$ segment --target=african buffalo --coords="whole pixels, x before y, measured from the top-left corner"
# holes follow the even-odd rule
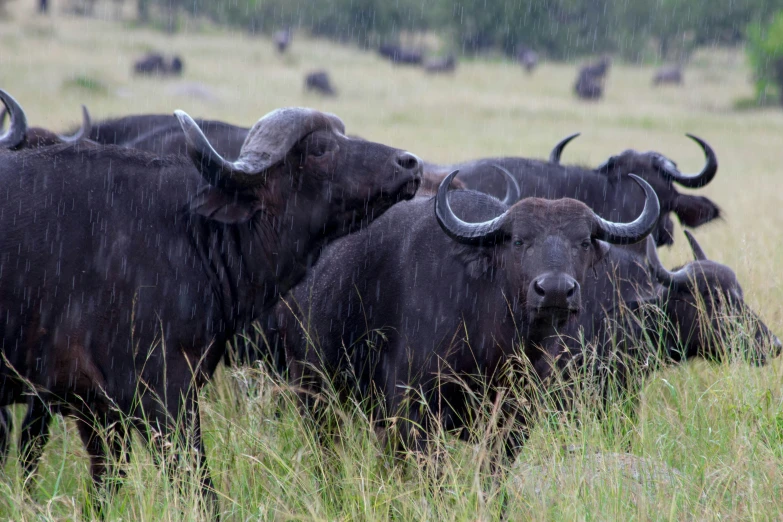
[[[113,454],[121,450],[126,419],[161,449],[173,439],[186,441],[193,449],[204,494],[215,509],[217,504],[201,442],[197,390],[211,378],[229,340],[275,303],[279,295],[298,283],[329,241],[365,226],[399,200],[412,198],[421,180],[421,165],[414,155],[379,144],[346,138],[340,118],[310,109],[290,108],[270,112],[252,127],[236,161],[230,162],[218,155],[196,123],[182,111],[175,112],[188,139],[188,156],[160,156],[141,151],[89,143],[1,153],[0,178],[6,191],[0,207],[0,313],[4,317],[0,389],[0,406],[26,401],[31,385],[44,405],[74,416],[91,458],[91,471],[97,486],[113,463],[107,458],[99,433],[107,428]]]
[[[388,59],[394,64],[413,65],[421,65],[423,61],[423,56],[421,51],[416,49],[409,49],[393,44],[383,44],[379,47],[378,51],[380,55]]]
[[[280,54],[284,53],[290,44],[292,39],[292,32],[290,28],[288,28],[275,32],[273,39],[278,52]]]
[[[610,58],[604,55],[598,62],[586,65],[580,68],[574,88],[575,92],[579,98],[593,100],[601,98],[603,94],[604,85],[604,81],[611,63]]]
[[[681,85],[683,82],[682,66],[678,65],[673,65],[662,67],[656,71],[653,77],[652,84],[655,86],[663,84],[672,84]]]
[[[498,164],[509,170],[522,187],[522,197],[542,197],[552,199],[566,197],[574,198],[584,202],[602,217],[615,221],[627,221],[638,215],[644,202],[628,175],[634,172],[653,186],[660,201],[661,211],[659,222],[653,235],[658,245],[673,244],[673,225],[668,214],[673,211],[684,226],[697,227],[720,216],[720,209],[706,197],[681,194],[675,188],[675,183],[688,188],[699,188],[709,183],[716,176],[718,165],[716,155],[710,146],[698,137],[687,135],[702,148],[706,157],[706,164],[699,173],[694,175],[681,173],[673,162],[659,153],[628,150],[610,158],[596,169],[560,165],[560,158],[565,145],[579,134],[574,134],[562,140],[553,149],[548,162],[518,157],[488,158],[449,165],[425,164],[425,175],[444,174],[456,169],[461,170],[460,178],[466,187],[500,197],[505,193],[505,182],[492,165]]]
[[[145,55],[135,62],[133,69],[136,74],[145,75],[173,75],[178,76],[182,74],[183,66],[182,58],[175,54],[169,61],[161,54],[156,52],[152,52]]]
[[[305,280],[275,309],[292,385],[302,390],[305,405],[325,385],[320,376],[332,377],[338,390],[371,407],[373,419],[394,420],[402,446],[424,448],[432,426],[429,412],[438,415],[447,431],[467,427],[470,400],[455,378],[476,391],[502,380],[500,369],[521,343],[526,357],[535,364],[542,359],[540,349],[555,330],[577,316],[581,300],[580,288],[588,268],[598,262],[610,243],[640,242],[653,228],[659,211],[654,191],[640,179],[647,202],[640,216],[630,224],[606,222],[578,200],[525,198],[509,207],[491,196],[464,189],[446,193],[456,171],[444,179],[435,198],[420,197],[396,206],[366,229],[331,245]]]
[[[308,73],[305,77],[305,89],[309,91],[312,90],[327,96],[335,96],[336,92],[331,84],[328,72],[324,70],[318,70]]]
[[[43,147],[66,143],[77,143],[87,138],[91,129],[91,122],[89,113],[86,107],[82,105],[82,126],[71,135],[61,135],[39,127],[28,127],[26,115],[17,101],[8,93],[0,89],[0,99],[6,108],[4,112],[8,114],[10,121],[8,130],[0,138],[0,150],[18,150]]]
[[[516,58],[519,63],[523,66],[527,73],[531,73],[535,69],[538,64],[539,60],[538,54],[533,50],[526,47],[522,47],[517,54]]]
[[[594,277],[587,280],[583,286],[584,309],[578,320],[580,332],[572,331],[582,342],[565,342],[571,353],[567,360],[579,371],[589,370],[599,379],[604,401],[609,396],[609,383],[623,391],[630,383],[654,369],[658,362],[676,362],[697,357],[720,360],[727,352],[727,344],[741,342],[746,355],[753,361],[764,363],[769,353],[776,355],[781,352],[781,342],[745,303],[742,288],[735,274],[729,267],[708,259],[694,237],[685,231],[696,259],[673,272],[666,269],[659,260],[653,240],[631,247],[614,247],[607,252]],[[746,325],[739,329],[737,319]],[[591,356],[582,353],[587,348]]]
[[[450,54],[442,58],[426,60],[424,66],[425,71],[429,73],[453,73],[456,69],[456,58]]]

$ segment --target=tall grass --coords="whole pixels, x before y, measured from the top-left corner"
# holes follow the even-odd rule
[[[249,125],[273,107],[304,104],[337,113],[347,122],[348,132],[409,149],[428,159],[445,162],[487,155],[520,154],[543,157],[561,136],[581,129],[584,135],[565,152],[564,161],[595,165],[626,148],[655,149],[677,160],[684,170],[697,170],[701,157],[681,135],[688,130],[708,140],[717,150],[721,165],[717,180],[700,191],[722,205],[726,219],[695,233],[711,257],[735,268],[749,302],[775,332],[783,333],[780,275],[783,194],[777,187],[783,117],[776,111],[731,112],[734,99],[753,94],[741,52],[715,50],[698,54],[686,72],[686,89],[652,89],[649,69],[619,65],[611,71],[605,100],[596,104],[579,104],[570,93],[575,70],[568,64],[543,64],[531,78],[509,63],[463,62],[454,77],[429,77],[416,70],[398,70],[370,54],[297,36],[289,58],[277,59],[270,41],[216,31],[165,36],[107,21],[34,16],[21,2],[12,22],[1,22],[2,85],[26,107],[29,123],[63,130],[78,123],[78,104],[87,103],[96,119],[112,115],[185,109],[195,115]],[[510,520],[637,519],[776,519],[783,511],[783,392],[780,360],[758,368],[734,356],[745,341],[736,329],[726,344],[729,355],[719,363],[696,362],[632,374],[634,386],[602,410],[599,391],[589,373],[575,383],[572,413],[558,409],[554,385],[538,395],[529,388],[506,390],[536,417],[516,463],[490,464],[499,451],[496,434],[507,427],[492,416],[497,405],[479,400],[473,440],[464,443],[451,434],[435,432],[433,446],[438,463],[410,452],[393,459],[361,408],[324,393],[323,411],[339,428],[339,438],[324,437],[301,411],[293,389],[261,367],[221,369],[201,394],[204,436],[223,515],[229,520],[491,520],[505,515]],[[12,451],[0,480],[0,520],[75,520],[90,506],[88,461],[73,421],[56,419],[39,473],[26,489],[17,460],[22,407],[16,407]],[[197,501],[199,486],[188,458],[159,468],[152,450],[135,436],[121,488],[106,508],[106,520],[196,520],[208,518]],[[183,80],[135,79],[130,72],[133,56],[151,47],[184,54],[186,75]],[[316,99],[301,88],[305,70],[328,66],[342,95],[336,99]],[[181,81],[204,83],[218,96],[219,104],[178,96],[169,87]],[[100,78],[104,91],[66,87],[69,78]],[[682,240],[663,260],[687,259],[686,246]],[[170,483],[167,469],[174,465],[179,484]]]

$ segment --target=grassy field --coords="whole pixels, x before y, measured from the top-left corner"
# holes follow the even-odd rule
[[[720,171],[714,182],[701,191],[722,206],[726,218],[695,232],[710,257],[734,267],[751,305],[777,334],[783,334],[783,299],[781,285],[783,206],[780,173],[783,112],[777,110],[733,111],[734,100],[752,95],[750,76],[741,50],[707,50],[697,53],[687,68],[685,88],[652,88],[652,68],[614,64],[604,101],[580,104],[571,93],[576,66],[544,63],[529,77],[516,64],[500,61],[463,61],[454,76],[426,76],[421,70],[396,68],[372,54],[296,34],[290,54],[277,56],[270,41],[188,22],[181,33],[171,37],[110,19],[108,6],[100,6],[98,19],[69,18],[58,11],[47,19],[34,16],[32,2],[10,2],[11,20],[0,21],[0,85],[24,105],[30,124],[65,130],[79,122],[79,104],[86,103],[95,119],[134,113],[178,110],[249,126],[274,107],[303,105],[333,112],[345,120],[348,132],[410,150],[427,160],[448,162],[488,155],[546,156],[556,140],[578,130],[584,134],[568,148],[563,161],[595,165],[627,148],[661,151],[689,172],[703,164],[700,151],[682,135],[688,131],[709,140],[719,155]],[[709,364],[697,362],[652,374],[640,395],[636,418],[616,410],[601,424],[585,404],[579,422],[554,419],[535,428],[513,471],[500,482],[489,474],[485,448],[444,439],[442,473],[433,479],[419,465],[390,463],[359,413],[348,410],[342,446],[322,449],[294,406],[290,394],[258,369],[221,370],[205,391],[203,414],[209,456],[226,520],[492,520],[504,513],[511,520],[780,519],[783,509],[783,364],[778,360],[760,369],[739,363]],[[0,478],[0,520],[77,519],[86,497],[89,465],[76,432],[68,422],[56,422],[38,481],[27,491],[21,481],[15,446]],[[174,488],[144,448],[135,448],[124,485],[109,509],[107,520],[191,520],[200,518],[192,488]],[[131,76],[132,59],[151,48],[183,55],[186,75],[177,79],[142,79]],[[303,73],[316,68],[328,68],[340,96],[327,100],[303,91]],[[675,247],[661,255],[670,266],[691,258],[679,231]],[[207,88],[214,99],[185,94],[195,83]]]

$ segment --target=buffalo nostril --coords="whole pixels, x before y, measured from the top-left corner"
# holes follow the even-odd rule
[[[539,283],[538,281],[535,281],[533,287],[533,288],[537,295],[541,296],[541,297],[545,296],[546,293],[544,289]]]
[[[408,170],[417,170],[421,167],[421,162],[418,157],[410,153],[405,152],[396,157],[396,164],[403,169]]]
[[[577,286],[575,282],[572,282],[570,287],[567,291],[566,296],[568,298],[572,298],[574,295],[576,291]]]

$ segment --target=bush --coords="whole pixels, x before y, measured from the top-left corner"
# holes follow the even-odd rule
[[[747,34],[748,39],[747,48],[747,53],[755,75],[756,95],[760,102],[764,102],[769,97],[777,95],[783,105],[783,11],[776,14],[768,25],[752,24],[748,27]]]

